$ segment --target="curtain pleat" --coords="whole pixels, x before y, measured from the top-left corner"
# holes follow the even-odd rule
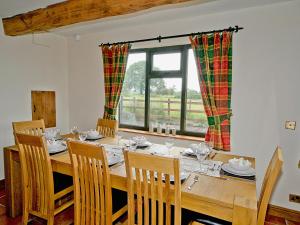
[[[209,127],[205,137],[205,141],[212,141],[215,149],[230,151],[230,118],[232,114],[231,105],[232,74],[232,32],[221,32],[223,33],[206,34],[190,37],[191,44],[193,49],[197,67],[200,86],[204,107],[207,117]]]
[[[103,118],[107,119],[111,119],[115,120],[116,118],[117,108],[119,101],[122,89],[122,87],[125,75],[128,56],[129,51],[130,47],[130,44],[124,44],[122,45],[102,46],[102,53],[104,72],[105,94],[105,102],[104,113]]]

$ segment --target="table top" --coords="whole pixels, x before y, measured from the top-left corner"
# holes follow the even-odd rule
[[[185,208],[214,216],[230,221],[232,220],[232,211],[234,207],[234,202],[237,197],[241,197],[247,199],[245,207],[251,208],[253,210],[257,210],[256,182],[238,178],[224,176],[218,177],[214,177],[193,173],[192,172],[182,185],[182,207]],[[70,159],[68,151],[51,156],[53,171],[59,172],[72,175],[72,171]],[[112,187],[126,191],[126,172],[124,162],[111,167]],[[230,159],[238,156],[217,151],[213,160],[220,161],[226,163]],[[114,138],[107,138],[100,139],[98,142],[102,144],[116,144],[118,141]],[[199,181],[195,183],[191,191],[187,188],[193,181],[195,175],[199,175]],[[173,147],[173,151],[175,155],[178,154],[184,150],[184,148],[178,147]],[[255,168],[255,158],[247,157],[243,157],[250,161]],[[4,149],[18,151],[16,146],[11,146]],[[147,153],[146,149],[139,151]]]

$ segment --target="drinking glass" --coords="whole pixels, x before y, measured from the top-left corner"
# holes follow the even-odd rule
[[[50,128],[52,129],[47,129],[45,133],[45,138],[48,140],[54,141],[56,140],[57,132],[55,128]]]
[[[85,132],[81,132],[80,134],[79,132],[79,137],[80,141],[85,141],[87,137],[87,133]]]

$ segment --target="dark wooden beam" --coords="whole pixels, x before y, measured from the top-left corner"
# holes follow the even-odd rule
[[[184,2],[193,1],[191,0],[69,0],[32,11],[7,18],[2,19],[5,34],[11,36],[22,35],[35,32],[35,33],[47,31],[56,28],[81,22],[90,21],[103,18],[128,14],[160,6],[175,4]]]

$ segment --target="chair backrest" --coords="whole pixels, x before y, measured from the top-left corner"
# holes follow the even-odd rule
[[[179,169],[179,159],[143,154],[134,152],[124,151],[127,179],[128,205],[128,224],[131,225],[135,224],[135,193],[137,197],[137,224],[140,225],[144,224],[149,225],[149,220],[150,216],[149,209],[151,212],[151,224],[167,225],[171,225],[171,199],[174,199],[174,221],[172,224],[177,225],[181,224],[181,186]],[[174,182],[171,182],[171,180],[173,176]]]
[[[54,211],[54,201],[52,200],[54,197],[54,190],[53,177],[51,163],[49,154],[47,149],[47,145],[44,137],[40,136],[33,135],[20,133],[15,133],[18,145],[19,151],[22,175],[23,195],[23,203],[25,208],[26,206],[27,211],[43,218],[47,218],[49,213]]]
[[[265,220],[266,213],[269,201],[273,190],[277,180],[280,174],[283,163],[282,150],[278,147],[277,147],[273,155],[266,172],[265,175],[262,185],[260,196],[258,204],[258,217],[257,224],[259,225],[263,225]]]
[[[34,135],[40,135],[45,132],[45,124],[43,119],[39,120],[27,121],[16,122],[12,122],[13,130],[15,136],[15,133],[22,133]]]
[[[99,118],[97,124],[96,130],[100,132],[103,136],[108,137],[114,137],[116,133],[118,128],[118,124],[117,120],[103,119]]]
[[[106,225],[112,225],[112,202],[111,183],[109,169],[105,150],[102,146],[97,146],[76,141],[69,141],[68,144],[69,151],[73,168],[73,179],[75,194],[74,192],[75,208],[75,225],[85,224]]]

